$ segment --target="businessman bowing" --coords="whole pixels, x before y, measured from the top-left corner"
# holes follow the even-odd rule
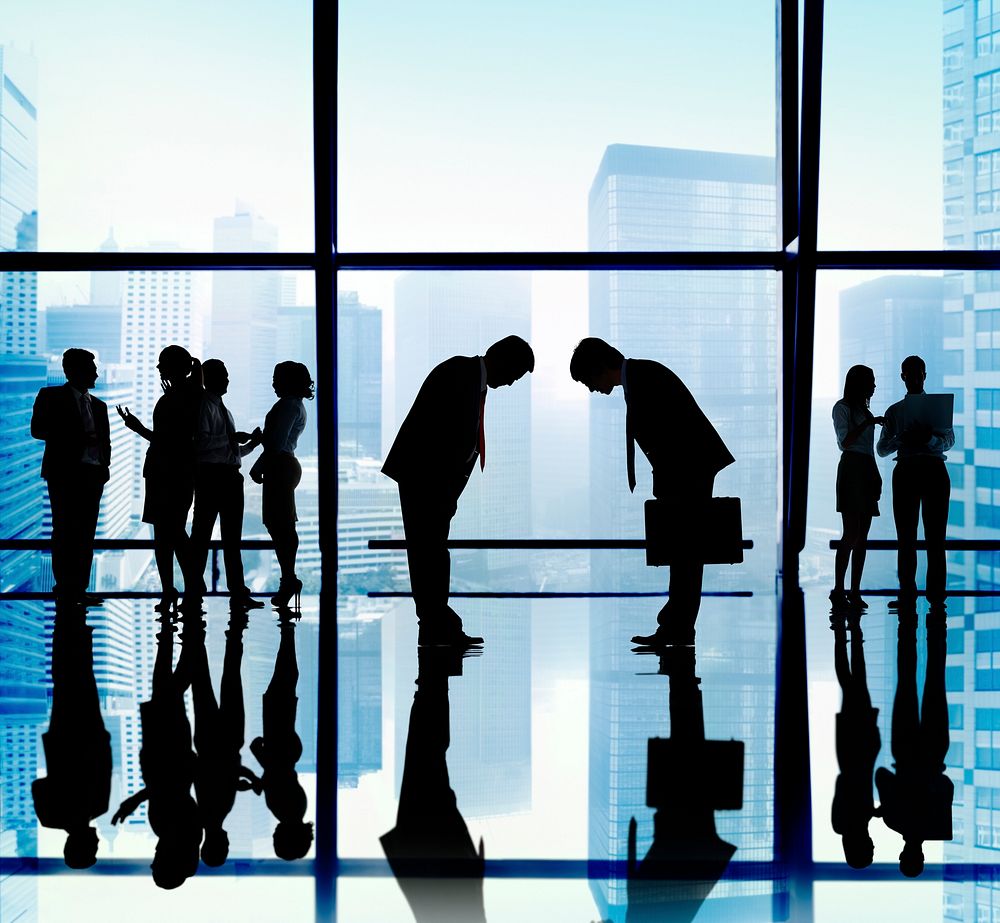
[[[573,352],[570,368],[572,378],[594,391],[610,395],[615,387],[622,386],[626,404],[626,472],[630,492],[635,486],[635,444],[639,446],[652,466],[652,491],[655,498],[677,506],[679,524],[697,513],[699,506],[711,498],[716,474],[736,460],[678,375],[659,363],[651,360],[626,359],[621,352],[603,340],[593,337],[582,340]],[[633,637],[633,643],[658,647],[669,644],[693,644],[694,626],[700,605],[704,565],[699,560],[676,561],[670,568],[669,599],[658,615],[658,627],[654,635]]]
[[[31,436],[46,441],[40,474],[47,484],[52,517],[52,564],[55,594],[60,598],[88,602],[87,591],[93,559],[93,547],[104,483],[108,482],[111,452],[110,434],[106,403],[90,394],[98,376],[94,353],[72,347],[63,354],[62,364],[67,384],[41,389],[35,400],[31,423]]]
[[[457,510],[457,501],[477,463],[482,470],[486,464],[485,418],[488,389],[510,385],[534,369],[534,355],[528,342],[513,334],[491,345],[483,356],[455,356],[439,364],[427,376],[397,434],[381,471],[398,483],[412,592],[419,624],[419,644],[479,645],[483,640],[464,633],[461,618],[449,607],[450,561],[447,544],[451,520]]]

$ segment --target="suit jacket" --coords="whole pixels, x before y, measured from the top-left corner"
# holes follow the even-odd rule
[[[70,383],[59,386],[47,387],[40,390],[34,403],[31,424],[31,436],[46,441],[40,476],[46,479],[68,476],[77,471],[86,446],[84,426],[78,402]],[[107,404],[91,393],[91,404],[98,441],[97,449],[104,481],[108,481],[111,452]]]
[[[456,356],[442,362],[432,370],[425,380],[399,430],[382,468],[383,473],[398,482],[416,480],[450,485],[463,484],[474,467],[475,457],[470,458],[477,446],[481,385],[481,365],[479,357]]]
[[[704,471],[714,474],[736,461],[681,379],[669,369],[654,360],[628,359],[626,370],[627,431],[632,433],[637,444],[649,460],[657,480],[675,481],[682,484],[692,471]]]

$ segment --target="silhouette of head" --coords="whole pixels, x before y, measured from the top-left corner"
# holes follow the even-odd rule
[[[68,382],[74,387],[81,391],[86,391],[93,387],[98,376],[94,353],[78,348],[70,348],[65,351],[62,358],[62,367]]]
[[[155,884],[162,889],[169,890],[177,888],[196,873],[199,860],[199,842],[188,842],[183,839],[175,840],[161,837],[156,847],[154,857],[151,863],[152,876]]]
[[[875,390],[875,377],[872,369],[863,365],[855,365],[849,369],[845,378],[843,400],[853,407],[868,407],[870,399]]]
[[[273,835],[273,843],[276,856],[287,861],[296,860],[302,858],[308,853],[313,841],[313,826],[312,822],[296,821],[281,821],[276,825]]]
[[[589,337],[580,341],[573,353],[570,364],[570,372],[573,379],[585,385],[592,392],[596,391],[606,394],[610,394],[614,386],[620,382],[620,372],[624,358],[621,352],[600,338]]]
[[[201,860],[206,866],[213,867],[223,866],[229,855],[230,845],[227,832],[221,828],[213,830],[206,830],[201,848]]]
[[[304,399],[314,399],[314,383],[307,368],[304,364],[293,361],[285,361],[277,364],[274,368],[272,385],[276,395],[280,398],[289,397]]]
[[[845,860],[850,867],[856,869],[868,868],[873,863],[874,849],[874,844],[866,829],[857,832],[843,835],[842,840]]]
[[[82,830],[70,832],[65,843],[63,852],[65,863],[69,868],[80,870],[92,867],[95,863],[98,849],[98,833],[93,827],[87,827]]]
[[[188,351],[180,345],[173,344],[164,348],[159,355],[157,366],[163,386],[167,389],[184,381],[191,373],[194,366],[194,361]]]
[[[918,841],[906,841],[899,857],[899,865],[900,871],[904,876],[912,878],[918,877],[924,871],[924,856],[922,852],[922,843]]]
[[[205,390],[220,396],[227,393],[229,384],[228,370],[222,360],[216,359],[207,359],[202,366],[202,371]]]
[[[923,391],[924,383],[926,376],[926,366],[922,358],[914,354],[904,359],[901,365],[901,379],[905,382],[908,393],[919,393]]]
[[[519,336],[511,335],[496,342],[489,347],[484,355],[487,375],[487,385],[491,388],[510,385],[534,369],[535,361],[531,346]]]

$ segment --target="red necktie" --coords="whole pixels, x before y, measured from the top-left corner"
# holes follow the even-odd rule
[[[478,437],[477,445],[481,470],[485,469],[485,434],[484,423],[485,405],[487,392],[485,389],[481,395],[479,418]]]

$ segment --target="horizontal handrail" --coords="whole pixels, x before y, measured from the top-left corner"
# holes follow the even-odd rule
[[[155,548],[155,542],[151,539],[99,539],[94,542],[94,550],[151,550]],[[0,550],[51,550],[52,544],[51,538],[43,539],[0,539]],[[240,549],[245,550],[266,550],[274,548],[274,542],[270,539],[245,539],[240,542]],[[213,539],[208,542],[208,547],[213,550],[220,550],[224,547],[221,539]]]
[[[496,539],[457,539],[447,541],[448,549],[483,549],[576,550],[580,549],[601,550],[612,549],[645,550],[647,542],[643,539]],[[368,542],[368,550],[405,550],[407,546],[406,539],[373,539]],[[741,545],[745,549],[751,549],[755,546],[752,540],[744,540]]]
[[[670,594],[666,591],[464,591],[451,591],[448,598],[485,599],[558,599],[562,598],[575,599],[608,598],[664,598]],[[703,591],[700,595],[704,597],[748,598],[754,595],[752,591]],[[412,593],[405,591],[368,591],[367,598],[412,598]]]
[[[942,546],[947,550],[973,551],[980,550],[991,550],[1000,551],[1000,540],[981,539],[946,539]],[[866,541],[866,550],[898,550],[899,546],[898,540],[892,539],[876,539]],[[926,540],[920,539],[913,545],[919,550],[926,550],[927,546]],[[828,545],[832,549],[841,548],[842,540],[831,540]]]

